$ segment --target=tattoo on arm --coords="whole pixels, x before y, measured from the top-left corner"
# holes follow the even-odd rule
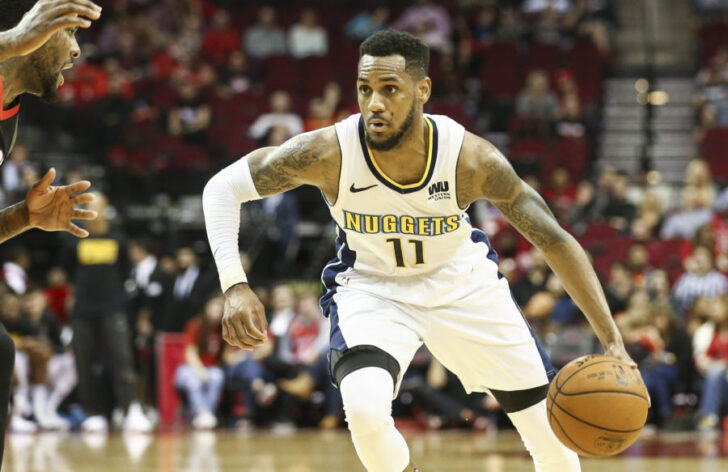
[[[312,171],[312,167],[320,163],[323,153],[320,147],[310,135],[298,135],[277,148],[270,148],[264,154],[251,154],[249,164],[252,177],[258,192],[263,197],[281,193],[308,182],[307,178]]]
[[[519,178],[505,157],[496,149],[491,147],[489,154],[486,160],[485,177],[481,186],[481,193],[497,207],[511,224],[533,244],[543,250],[547,249],[554,244],[566,240],[567,234],[560,226],[544,201],[538,193]]]

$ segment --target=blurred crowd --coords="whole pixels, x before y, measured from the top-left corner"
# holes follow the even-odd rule
[[[37,106],[29,99],[23,109],[27,125],[42,123],[35,140],[82,159],[60,170],[61,180],[93,179],[108,195],[97,203],[101,218],[88,227],[92,237],[83,241],[28,233],[32,254],[21,246],[4,246],[0,315],[19,346],[11,429],[18,432],[75,427],[99,432],[112,427],[145,431],[155,427],[159,388],[158,356],[166,333],[182,335],[184,347],[171,381],[183,403],[179,416],[197,429],[227,425],[289,429],[298,426],[338,427],[342,422],[341,401],[327,370],[328,325],[317,304],[320,287],[307,281],[330,255],[330,234],[312,233],[327,249],[317,258],[300,256],[301,240],[310,220],[327,221],[327,211],[319,195],[302,190],[247,205],[245,222],[261,231],[242,235],[249,253],[240,254],[269,316],[269,342],[249,353],[227,347],[219,335],[223,303],[202,232],[171,222],[163,232],[155,212],[149,225],[134,224],[130,205],[148,204],[152,195],[199,195],[208,175],[257,146],[280,144],[293,135],[330,124],[357,110],[353,86],[359,41],[381,28],[396,27],[416,34],[432,47],[433,98],[426,111],[447,114],[502,147],[521,176],[542,194],[558,219],[587,249],[606,290],[609,305],[653,397],[649,422],[670,429],[718,429],[728,406],[728,194],[709,155],[691,162],[679,189],[661,182],[654,174],[634,175],[596,165],[593,156],[600,119],[602,79],[609,67],[616,16],[610,0],[471,0],[396,2],[289,1],[251,2],[192,0],[104,1],[104,17],[98,27],[79,33],[85,58],[66,74],[59,107]],[[541,256],[490,205],[480,202],[470,208],[471,218],[490,235],[517,301],[557,367],[600,348],[589,326]],[[507,421],[491,396],[466,395],[456,378],[422,349],[415,357],[394,406],[395,415],[431,428],[468,427],[493,430]],[[701,129],[721,128],[721,103],[728,55],[718,45],[697,74],[696,113]],[[33,156],[41,149],[29,136],[0,169],[3,200],[15,202],[41,174]]]

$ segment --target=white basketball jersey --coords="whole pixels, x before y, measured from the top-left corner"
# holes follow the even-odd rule
[[[359,113],[336,124],[335,127],[341,150],[341,170],[337,201],[328,207],[337,225],[337,259],[326,267],[330,272],[351,269],[360,274],[400,278],[431,272],[465,254],[475,244],[485,242],[493,254],[488,253],[489,259],[497,265],[497,259],[483,232],[473,229],[465,212],[457,203],[456,190],[456,168],[465,133],[463,126],[448,117],[440,115],[424,115],[430,134],[425,172],[419,182],[402,186],[383,173],[374,160],[365,140],[365,126]],[[325,269],[324,278],[328,278]]]

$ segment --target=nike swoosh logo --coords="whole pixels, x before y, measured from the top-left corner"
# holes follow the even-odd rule
[[[374,184],[369,186],[360,188],[356,188],[354,184],[352,183],[350,190],[352,193],[356,193],[364,191],[372,188],[377,186],[379,184]]]

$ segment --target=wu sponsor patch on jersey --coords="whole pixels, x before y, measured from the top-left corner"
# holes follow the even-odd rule
[[[439,181],[430,185],[428,188],[429,195],[428,196],[428,201],[437,201],[451,198],[449,190],[449,181]]]

